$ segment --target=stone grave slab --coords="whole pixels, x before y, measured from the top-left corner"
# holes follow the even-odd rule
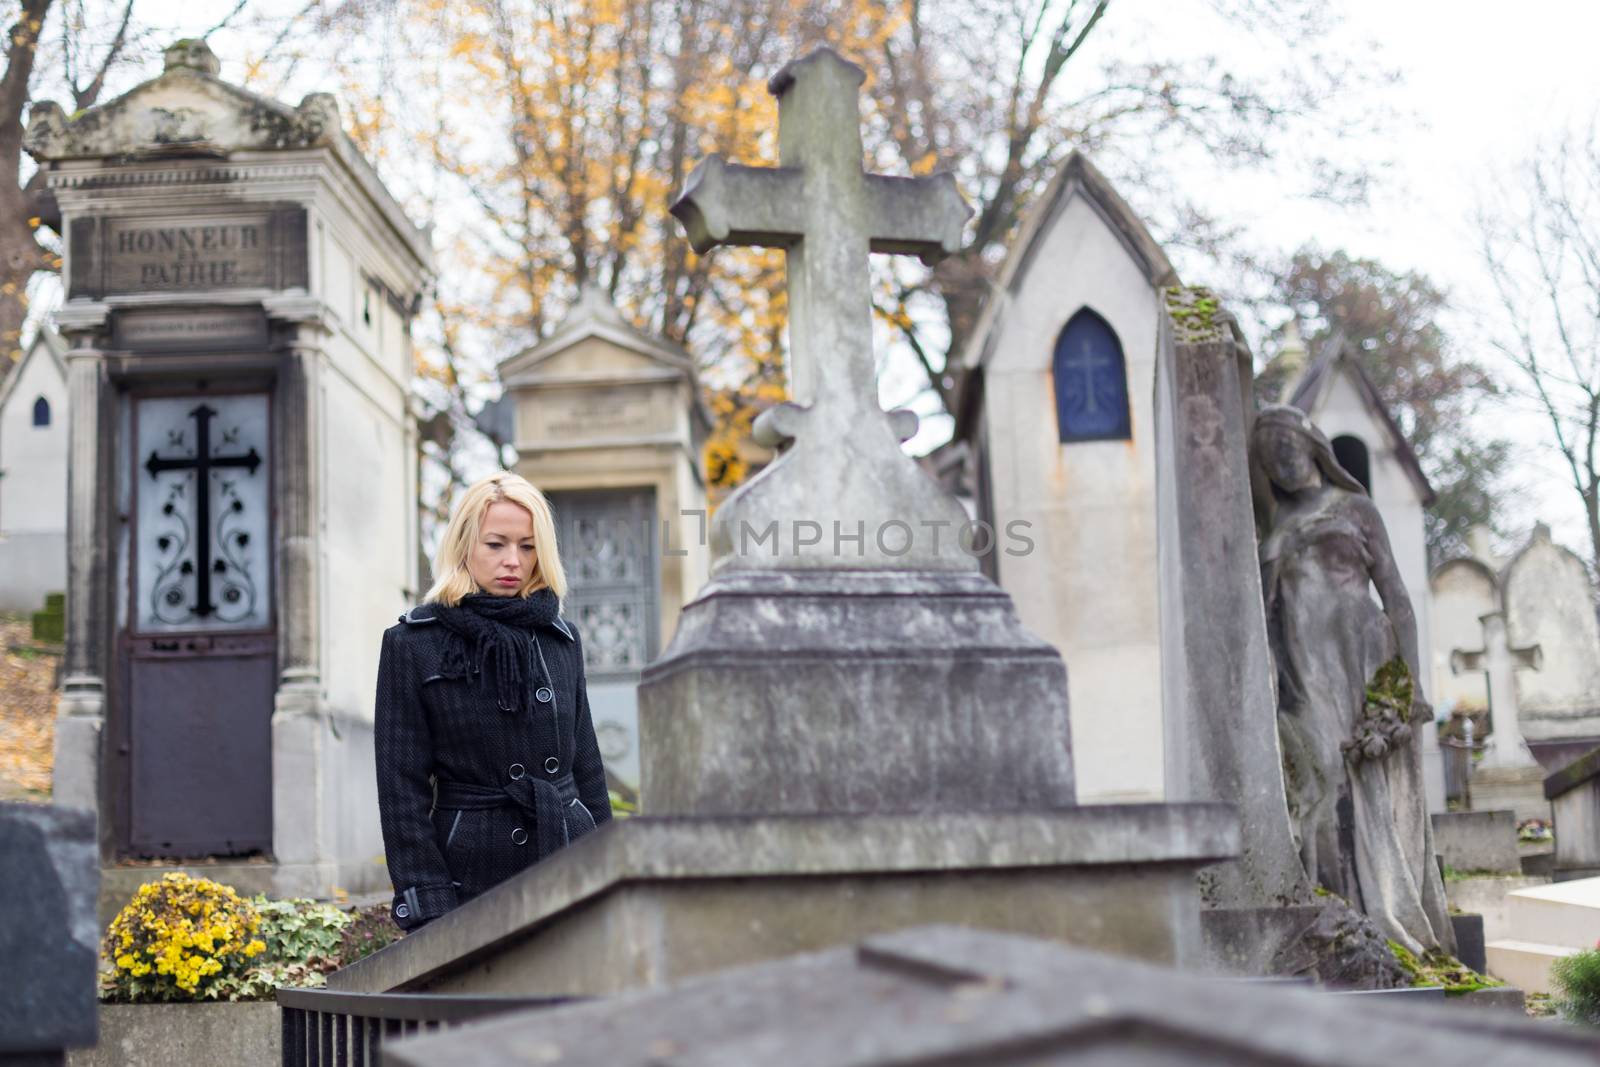
[[[1237,819],[1225,805],[1119,805],[1031,811],[917,815],[635,818],[619,820],[366,959],[329,976],[329,988],[344,991],[508,992],[573,995],[610,994],[932,921],[966,921],[1173,964],[1190,964],[1198,941],[1198,900],[1192,885],[1197,868],[1238,851]]]
[[[1575,1067],[1593,1062],[1597,1042],[1584,1031],[1529,1022],[1504,1012],[1464,1012],[1428,995],[1407,998],[1330,996],[1299,988],[1217,981],[1020,937],[955,927],[923,927],[687,982],[669,989],[530,1014],[521,1014],[386,1046],[384,1061],[404,1067],[467,1067],[514,1062],[606,1067],[802,1063],[817,1067],[1026,1064],[1162,1067],[1251,1064],[1255,1067],[1350,1067],[1380,1063],[1469,1063],[1483,1067]]]

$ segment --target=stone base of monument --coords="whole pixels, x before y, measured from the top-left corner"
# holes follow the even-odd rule
[[[820,571],[812,573],[729,574],[715,578],[684,608],[671,644],[644,672],[638,694],[643,808],[652,816],[1060,808],[1075,804],[1065,668],[1058,650],[1022,626],[1009,594],[979,573]]]
[[[1336,988],[1367,990],[1397,989],[1411,986],[1410,977],[1396,959],[1387,942],[1371,921],[1339,897],[1327,896],[1308,904],[1261,908],[1214,908],[1201,911],[1205,969],[1241,977],[1306,977]]]
[[[899,815],[620,819],[389,947],[329,977],[329,988],[346,991],[507,992],[594,996],[659,985],[687,976],[820,948],[932,921],[1014,932],[1168,964],[1195,965],[1200,939],[1195,870],[1239,850],[1237,819],[1225,805],[1196,804],[1088,807],[1041,811]]]
[[[1474,811],[1502,809],[1512,809],[1519,821],[1535,818],[1550,822],[1552,818],[1550,802],[1545,798],[1544,787],[1545,771],[1536,764],[1524,767],[1492,768],[1478,768],[1473,771],[1470,781],[1471,806]]]

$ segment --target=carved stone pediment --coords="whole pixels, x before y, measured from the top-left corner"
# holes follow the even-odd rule
[[[203,40],[185,40],[166,49],[163,74],[106,103],[69,117],[55,101],[38,102],[31,108],[24,146],[39,161],[104,158],[225,157],[234,151],[307,148],[332,143],[340,134],[338,107],[331,94],[308,94],[295,109],[220,80],[218,60]]]

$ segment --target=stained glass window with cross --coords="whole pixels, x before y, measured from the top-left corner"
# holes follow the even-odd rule
[[[1059,438],[1062,443],[1131,438],[1131,430],[1125,360],[1119,339],[1106,321],[1089,308],[1082,308],[1070,319],[1059,335],[1054,351],[1053,370]]]

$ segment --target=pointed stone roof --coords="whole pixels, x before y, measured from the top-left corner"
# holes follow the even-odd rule
[[[176,158],[226,160],[238,153],[324,148],[340,161],[381,211],[421,263],[432,265],[432,255],[426,234],[409,220],[367,161],[343,132],[336,100],[330,93],[309,93],[296,108],[259,95],[219,78],[220,62],[203,39],[183,39],[164,50],[164,72],[109,101],[70,116],[54,101],[40,101],[32,105],[24,138],[24,149],[43,165],[80,159],[131,162]]]
[[[60,335],[48,325],[41,325],[23,355],[10,369],[4,378],[0,380],[0,410],[5,407],[16,387],[26,366],[42,352],[50,359],[64,382],[66,378],[66,367],[64,361],[66,346]]]
[[[1074,150],[1022,222],[962,360],[968,368],[987,362],[1000,315],[1009,299],[1017,292],[1046,236],[1074,197],[1083,197],[1109,226],[1155,288],[1180,284],[1177,273],[1145,224],[1083,152]]]
[[[991,288],[973,333],[958,361],[966,370],[956,405],[954,438],[965,437],[976,416],[982,389],[982,367],[987,364],[999,334],[998,327],[1006,307],[1015,296],[1045,238],[1074,198],[1082,197],[1106,223],[1155,288],[1181,284],[1177,272],[1144,223],[1084,153],[1074,149],[1021,223],[995,284]]]
[[[507,385],[536,381],[538,365],[590,338],[599,338],[663,364],[675,372],[695,377],[694,361],[684,349],[664,339],[647,334],[627,322],[603,288],[591,283],[582,287],[578,300],[551,334],[540,342],[502,361],[499,365],[500,375]]]
[[[1438,497],[1422,469],[1415,452],[1379,394],[1376,387],[1363,367],[1356,348],[1341,330],[1334,333],[1299,377],[1285,386],[1285,401],[1311,416],[1340,371],[1348,372],[1356,384],[1357,390],[1369,412],[1390,437],[1393,450],[1418,492],[1424,507],[1431,506]]]
[[[694,415],[706,429],[714,423],[702,394],[694,360],[682,347],[638,329],[626,320],[603,288],[591,283],[581,288],[578,300],[549,337],[499,363],[497,370],[505,390],[548,383],[553,380],[573,381],[573,375],[549,375],[541,370],[542,365],[558,355],[591,338],[601,339],[622,349],[642,356],[661,365],[658,372],[630,372],[626,377],[635,381],[657,377],[667,380],[685,378],[692,388]]]

